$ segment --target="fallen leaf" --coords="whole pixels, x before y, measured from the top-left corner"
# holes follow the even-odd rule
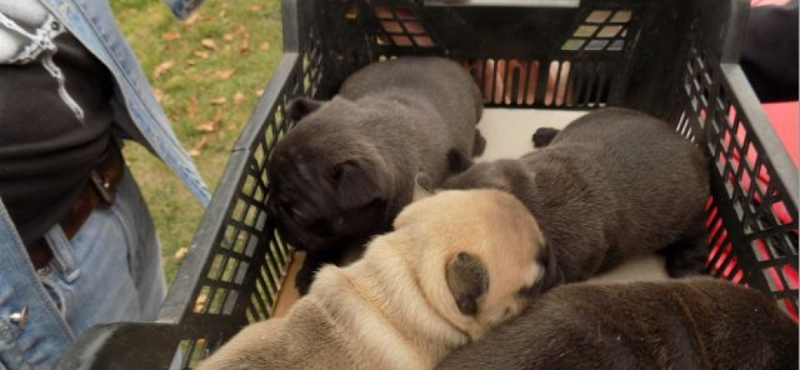
[[[209,38],[208,38],[201,40],[201,44],[206,48],[212,50],[216,50],[217,48],[216,44],[214,40]]]
[[[246,41],[239,46],[239,51],[244,54],[249,52],[250,50],[250,46],[248,42]]]
[[[216,97],[210,100],[210,104],[213,105],[221,105],[225,103],[226,102],[226,98],[221,96],[220,97]]]
[[[259,89],[254,91],[254,95],[257,97],[261,97],[261,96],[263,93],[263,89]]]
[[[200,140],[196,143],[193,146],[188,152],[189,156],[194,157],[200,156],[201,150],[206,144],[208,140],[207,136],[202,136]]]
[[[231,68],[227,69],[223,69],[216,72],[215,75],[219,78],[225,80],[229,79],[235,72],[235,69]]]
[[[261,44],[259,48],[261,51],[265,51],[269,50],[271,45],[270,44],[269,42],[265,42]]]
[[[192,53],[197,57],[202,59],[206,59],[209,57],[209,53],[205,51],[201,50],[197,50]]]
[[[206,294],[202,294],[197,297],[197,298],[195,302],[194,309],[195,312],[202,312],[202,311],[205,306],[206,301],[207,303],[207,296]],[[204,347],[199,347],[202,348]]]
[[[222,124],[222,111],[221,107],[217,107],[216,114],[212,121],[205,122],[201,124],[196,127],[199,131],[208,133],[215,132],[219,130]]]
[[[180,33],[176,31],[169,31],[162,34],[162,38],[165,40],[170,41],[177,39],[181,37]]]
[[[245,33],[247,30],[246,26],[242,25],[238,25],[234,30],[234,34],[239,35]]]
[[[168,60],[156,66],[154,70],[154,76],[157,78],[161,76],[163,74],[169,71],[175,64],[176,63],[172,60]]]
[[[252,12],[258,12],[262,10],[262,7],[258,5],[250,5],[252,6],[248,7],[248,10]]]
[[[153,93],[157,101],[157,102],[161,103],[162,101],[166,96],[166,94],[161,90],[157,88],[153,88]]]
[[[199,108],[197,103],[197,99],[195,96],[191,96],[189,100],[189,103],[187,107],[186,112],[188,118],[193,118],[195,117],[197,113]]]
[[[195,66],[196,64],[196,60],[192,59],[190,59],[186,61],[186,64],[189,66]]]
[[[236,36],[235,34],[231,33],[227,33],[222,36],[222,39],[228,42],[233,41]]]
[[[237,91],[234,95],[233,101],[235,105],[238,105],[245,101],[247,99],[245,95],[240,91]]]
[[[208,121],[206,122],[196,126],[196,129],[199,131],[208,133],[217,131],[218,129],[219,128],[214,125],[214,122]]]
[[[181,247],[176,251],[174,255],[175,259],[180,260],[181,260],[185,257],[189,250],[189,249],[185,247]]]
[[[183,23],[185,26],[189,27],[193,26],[200,20],[200,16],[199,13],[194,13],[186,19]]]

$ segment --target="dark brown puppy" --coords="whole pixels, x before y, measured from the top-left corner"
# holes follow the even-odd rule
[[[540,224],[549,246],[553,248],[566,282],[580,281],[612,268],[635,256],[663,249],[667,259],[667,269],[671,276],[683,276],[703,271],[707,247],[705,243],[704,204],[708,196],[708,174],[707,163],[701,151],[674,131],[670,125],[639,112],[618,108],[607,108],[592,112],[572,122],[546,145],[516,160],[503,160],[477,164],[463,173],[454,176],[442,186],[447,189],[494,188],[511,192],[525,204]]]
[[[669,282],[653,283],[639,283],[599,286],[584,284],[564,285],[542,295],[517,318],[495,329],[482,339],[453,353],[438,366],[437,370],[465,370],[476,369],[531,370],[536,369],[607,370],[645,369],[672,370],[796,369],[798,362],[798,326],[760,292],[714,278],[688,278]]]
[[[282,237],[298,248],[308,252],[303,268],[298,275],[296,284],[302,294],[306,293],[315,272],[322,263],[339,261],[343,253],[352,254],[352,248],[362,248],[372,236],[389,230],[393,218],[413,198],[415,174],[424,173],[436,187],[448,176],[461,170],[473,155],[481,152],[484,142],[475,128],[483,110],[480,93],[469,74],[458,64],[447,59],[431,57],[405,57],[367,66],[349,77],[332,100],[325,103],[304,98],[294,100],[287,108],[287,114],[299,123],[277,145],[267,168],[271,185],[267,211],[276,222]]]

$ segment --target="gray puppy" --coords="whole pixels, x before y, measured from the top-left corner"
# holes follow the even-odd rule
[[[639,283],[599,286],[584,284],[563,285],[542,295],[517,318],[495,329],[482,339],[453,353],[438,366],[438,370],[502,369],[507,370],[560,369],[583,370],[672,369],[676,370],[711,369],[727,370],[742,369],[796,369],[798,362],[798,326],[761,292],[713,278],[688,278],[660,283]]]
[[[433,57],[405,57],[369,65],[349,77],[332,100],[325,102],[302,98],[291,101],[286,112],[298,125],[278,142],[267,168],[271,189],[267,211],[276,222],[282,237],[297,248],[309,252],[295,285],[305,294],[318,267],[325,262],[337,263],[346,254],[352,255],[352,248],[362,248],[372,236],[389,230],[393,219],[413,198],[415,174],[424,173],[436,187],[449,176],[464,169],[472,156],[480,154],[486,143],[475,128],[483,112],[479,89],[465,69],[449,59]]]
[[[702,272],[707,248],[703,221],[709,181],[707,162],[700,150],[675,132],[670,125],[640,112],[619,108],[605,108],[590,113],[574,121],[542,147],[516,160],[503,160],[477,164],[460,174],[454,176],[442,186],[446,189],[493,188],[510,192],[520,199],[535,217],[556,257],[566,282],[580,281],[610,269],[635,256],[659,250],[666,254],[668,274],[675,277]]]

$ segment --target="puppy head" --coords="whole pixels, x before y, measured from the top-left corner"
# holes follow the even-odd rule
[[[419,200],[406,207],[397,217],[394,224],[396,231],[408,234],[413,242],[407,243],[406,258],[420,281],[420,286],[431,305],[443,318],[475,340],[491,328],[517,315],[535,292],[545,291],[559,282],[555,261],[550,254],[538,225],[526,208],[512,195],[496,190],[452,190],[441,192]]]
[[[314,251],[326,250],[347,243],[359,243],[381,229],[387,227],[386,210],[389,194],[390,182],[377,149],[367,140],[343,123],[348,120],[359,120],[359,110],[351,101],[337,97],[329,102],[320,102],[304,98],[295,100],[287,107],[287,115],[298,122],[296,127],[281,138],[274,150],[267,167],[270,184],[270,193],[267,203],[267,212],[275,221],[282,236],[290,243],[299,248]]]

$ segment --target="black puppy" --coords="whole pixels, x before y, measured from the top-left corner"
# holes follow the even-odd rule
[[[297,278],[296,285],[302,294],[306,293],[316,270],[324,262],[338,263],[343,256],[363,247],[372,236],[388,231],[394,218],[403,207],[412,201],[417,173],[425,174],[436,187],[449,176],[467,166],[471,156],[480,154],[485,143],[475,127],[482,113],[481,97],[477,86],[467,72],[455,62],[437,57],[403,57],[398,59],[372,64],[350,76],[332,100],[325,102],[302,98],[291,101],[286,112],[298,124],[278,142],[267,168],[271,186],[267,212],[277,223],[281,236],[297,248],[307,251],[306,261]]]
[[[590,113],[576,120],[555,135],[548,131],[537,146],[544,146],[516,160],[502,160],[478,164],[446,181],[443,187],[447,189],[494,188],[511,192],[526,205],[538,222],[550,248],[555,248],[555,256],[567,282],[580,281],[610,269],[635,256],[659,250],[666,254],[668,274],[676,277],[702,272],[707,248],[703,220],[709,180],[707,162],[700,150],[675,132],[669,124],[639,112],[618,108],[605,108]]]
[[[761,292],[713,278],[688,278],[668,282],[607,285],[574,284],[564,285],[540,296],[517,318],[495,329],[482,339],[453,353],[438,365],[437,370],[523,370],[546,369],[593,370],[623,370],[634,369],[673,370],[796,369],[798,362],[798,326]]]

